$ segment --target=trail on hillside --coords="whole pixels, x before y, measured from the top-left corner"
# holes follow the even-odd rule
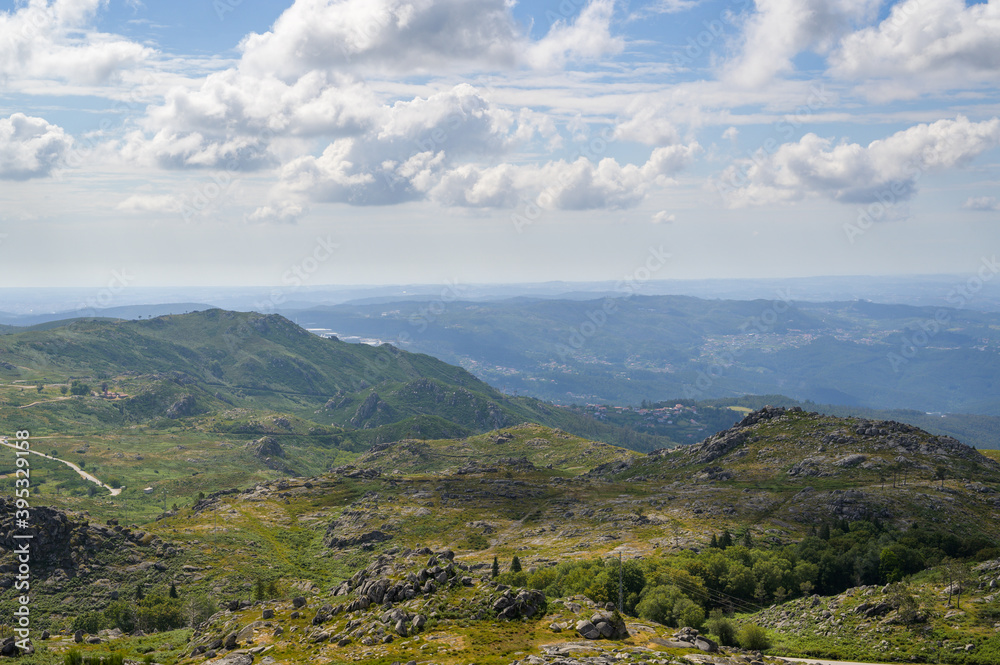
[[[69,461],[50,456],[33,450],[29,450],[30,453],[36,455],[65,464],[74,470],[84,479],[108,490],[111,496],[116,496],[120,494],[123,488],[113,488],[102,482],[97,478],[91,474],[86,472],[77,465]],[[8,442],[8,438],[4,436],[3,445],[16,450],[20,450],[16,445]]]

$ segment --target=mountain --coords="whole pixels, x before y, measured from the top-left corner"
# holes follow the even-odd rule
[[[738,665],[779,655],[915,662],[932,659],[969,665],[996,663],[1000,550],[1000,464],[955,441],[895,422],[833,417],[770,406],[748,414],[738,424],[693,446],[642,455],[534,425],[508,427],[463,439],[378,443],[354,461],[313,477],[279,477],[192,497],[142,524],[121,523],[123,507],[143,500],[138,489],[88,504],[89,515],[66,509],[70,497],[44,491],[36,500],[54,503],[32,513],[40,547],[31,567],[34,663],[63,662],[72,649],[87,657],[110,656],[182,663],[408,662],[581,665],[594,662],[669,663],[711,658],[716,665]],[[11,499],[0,499],[0,589],[13,588],[17,544]],[[110,438],[94,444],[132,453],[126,442]],[[5,590],[0,611],[14,612],[19,600]],[[622,616],[609,611],[621,588]],[[266,440],[254,452],[282,453]],[[948,606],[961,587],[960,609]]]
[[[779,393],[801,400],[870,408],[1000,415],[996,378],[1000,373],[1000,314],[972,310],[958,294],[948,300],[952,307],[888,305],[864,301],[814,303],[795,301],[792,289],[771,300],[709,300],[680,296],[643,296],[624,294],[597,300],[465,302],[456,299],[319,307],[287,313],[309,328],[327,328],[338,334],[381,339],[458,364],[495,386],[563,404],[582,403],[637,404],[643,400],[698,399]]]
[[[204,433],[219,432],[245,436],[313,438],[326,444],[348,448],[386,440],[461,436],[526,421],[542,423],[648,450],[673,443],[663,436],[638,434],[555,408],[532,398],[509,398],[466,371],[426,355],[407,353],[387,344],[377,348],[314,336],[281,316],[210,310],[138,321],[75,320],[67,325],[0,336],[0,379],[7,380],[7,404],[0,409],[0,421],[19,427],[31,427],[40,434],[83,434],[97,427],[192,427]],[[76,400],[60,394],[60,388],[76,380],[90,387]],[[41,383],[42,392],[23,389]],[[272,425],[276,418],[288,425]]]

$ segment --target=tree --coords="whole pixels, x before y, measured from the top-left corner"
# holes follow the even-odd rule
[[[754,651],[762,651],[770,648],[770,641],[765,630],[761,627],[754,624],[746,624],[740,629],[737,637],[740,645],[743,649]]]
[[[935,468],[935,479],[940,479],[941,483],[940,489],[943,490],[944,486],[944,481],[947,475],[947,470],[945,466],[939,463]]]
[[[521,572],[522,568],[521,563],[518,556],[516,554],[511,561],[510,571],[514,573]]]
[[[725,549],[733,545],[733,538],[731,534],[728,529],[725,529],[719,539],[718,543],[720,548]]]
[[[948,586],[946,590],[948,594],[948,606],[951,607],[951,598],[955,596],[956,602],[956,608],[961,610],[960,601],[965,586],[969,580],[969,573],[968,568],[963,562],[953,559],[947,559],[944,563],[944,571]]]
[[[175,599],[178,598],[178,595],[175,584],[172,582],[170,585],[168,594],[169,598]]]
[[[66,395],[69,391],[69,387],[65,385],[61,385],[59,389],[62,395]]]
[[[70,392],[74,395],[78,395],[82,396],[90,393],[90,386],[78,380],[73,380],[70,387]]]
[[[142,601],[144,598],[144,594],[142,585],[141,583],[137,585],[135,597],[137,601]]]
[[[711,548],[718,548],[719,546],[717,536],[713,533],[709,546]]]
[[[498,577],[500,573],[499,568],[498,560],[496,556],[494,556],[491,569],[491,577],[494,578]]]
[[[102,393],[106,395],[108,391],[109,384],[106,382],[102,382],[101,387],[101,389]]]
[[[736,637],[736,629],[733,623],[723,615],[721,609],[716,608],[711,611],[707,625],[711,633],[715,635],[720,645],[727,646],[736,646],[737,642]]]
[[[749,528],[744,531],[742,541],[742,545],[748,549],[752,549],[753,545],[752,535]]]
[[[45,385],[41,382],[36,383],[36,390],[38,393],[42,393],[44,389]]]

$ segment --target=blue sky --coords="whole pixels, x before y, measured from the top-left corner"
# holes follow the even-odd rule
[[[973,272],[1000,242],[1000,0],[972,3],[957,0],[562,0],[301,0],[297,2],[36,0],[0,3],[0,260],[20,267],[3,278],[11,286],[104,286],[124,273],[130,286],[283,284],[290,268],[307,263],[309,285],[506,282],[619,279],[641,267],[651,251],[671,254],[654,279]]]

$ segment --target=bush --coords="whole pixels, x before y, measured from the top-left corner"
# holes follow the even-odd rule
[[[762,651],[767,649],[771,646],[769,638],[765,630],[761,627],[754,624],[745,624],[739,631],[737,637],[740,647],[748,650],[757,651]]]
[[[727,618],[722,613],[720,609],[713,610],[707,623],[709,631],[716,637],[718,642],[724,646],[737,646],[737,633],[735,625]]]
[[[135,609],[130,603],[122,600],[118,600],[110,603],[103,613],[107,621],[110,625],[119,629],[125,633],[130,633],[134,631],[136,626]]]
[[[189,624],[193,629],[205,621],[217,611],[217,605],[206,593],[198,593],[191,597],[186,606],[186,612]]]
[[[104,629],[107,624],[105,616],[102,612],[91,611],[77,616],[74,620],[72,626],[72,631],[76,631],[80,630],[87,634],[95,634]]]

